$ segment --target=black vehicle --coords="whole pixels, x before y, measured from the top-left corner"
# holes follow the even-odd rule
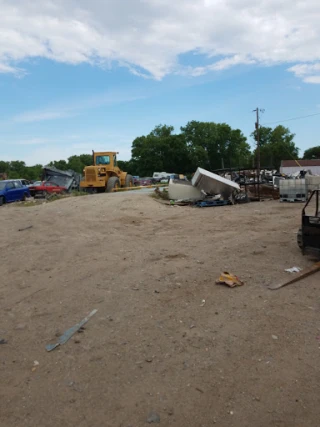
[[[297,238],[298,244],[304,255],[307,252],[316,252],[320,256],[320,190],[314,190],[311,194],[302,211],[302,223],[301,227],[298,232]]]

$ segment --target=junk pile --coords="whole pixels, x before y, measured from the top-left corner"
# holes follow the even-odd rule
[[[72,170],[63,171],[51,166],[45,166],[43,170],[42,180],[45,181],[53,182],[61,187],[65,187],[69,193],[73,190],[79,190],[80,187],[81,175],[77,173]]]
[[[198,207],[219,206],[230,204],[248,203],[250,201],[258,201],[266,199],[270,199],[293,202],[305,202],[312,190],[320,189],[320,176],[313,175],[308,171],[301,171],[291,176],[281,174],[274,170],[256,170],[240,169],[237,171],[233,169],[228,170],[224,169],[218,170],[214,173],[198,167],[191,181],[183,180],[172,177],[169,182],[168,194],[172,204],[181,205],[194,205]]]
[[[170,179],[168,191],[170,200],[177,204],[190,204],[199,207],[220,206],[232,204],[236,203],[236,196],[240,191],[239,185],[229,179],[225,178],[201,168],[198,168],[193,177],[191,182],[183,180]]]

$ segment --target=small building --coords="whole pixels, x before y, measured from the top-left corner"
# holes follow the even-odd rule
[[[289,175],[299,172],[302,170],[309,171],[314,175],[320,175],[320,159],[313,159],[311,160],[283,160],[281,163],[280,169],[280,173],[284,174]],[[298,165],[299,162],[301,166]]]

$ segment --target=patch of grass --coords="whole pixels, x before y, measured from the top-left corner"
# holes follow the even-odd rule
[[[128,192],[133,191],[137,191],[142,189],[144,187],[133,187],[129,188],[129,187],[127,188],[123,188],[113,189],[112,191],[113,193],[118,192],[123,192],[127,191]]]
[[[31,207],[38,206],[42,204],[52,202],[63,199],[72,197],[87,196],[89,193],[81,191],[72,191],[71,193],[63,194],[53,194],[49,195],[45,198],[37,198],[32,200],[28,200],[25,202],[20,202],[17,206],[24,207]]]
[[[160,188],[156,188],[154,192],[150,196],[156,199],[169,200],[169,197],[168,190],[164,188],[161,192],[159,189]]]
[[[34,200],[29,200],[31,201],[21,202],[16,206],[23,207],[31,207],[41,204],[41,202]]]
[[[74,197],[88,196],[89,194],[88,192],[82,191],[74,190],[71,192],[71,196]]]

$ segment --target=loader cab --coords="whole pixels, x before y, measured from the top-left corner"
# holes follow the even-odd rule
[[[96,156],[95,163],[98,166],[103,166],[110,165],[110,156],[108,155],[103,156],[103,155],[101,156]]]
[[[96,166],[105,168],[107,170],[112,170],[117,167],[117,152],[94,152],[93,150],[93,165]]]

